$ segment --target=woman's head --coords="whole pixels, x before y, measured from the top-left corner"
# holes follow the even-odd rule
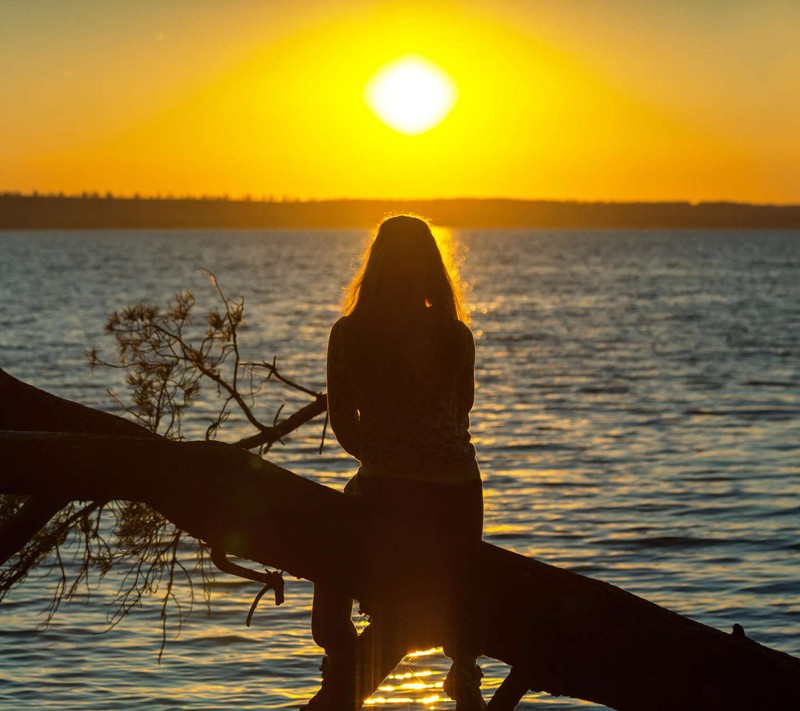
[[[428,310],[442,319],[465,319],[456,285],[458,281],[450,276],[428,222],[418,217],[407,215],[398,215],[387,219],[380,225],[375,238],[365,253],[363,265],[347,290],[345,297],[345,314],[354,314],[369,320],[382,319],[394,315],[411,315]]]

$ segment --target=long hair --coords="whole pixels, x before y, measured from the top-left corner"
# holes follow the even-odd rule
[[[462,305],[457,276],[445,263],[429,224],[421,218],[410,215],[397,215],[386,219],[380,226],[374,239],[366,251],[361,268],[345,292],[344,315],[352,315],[359,321],[377,323],[398,318],[406,318],[427,312],[438,321],[466,321],[466,314]]]

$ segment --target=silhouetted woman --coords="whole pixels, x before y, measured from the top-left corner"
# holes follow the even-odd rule
[[[404,528],[413,529],[417,546],[426,536],[444,558],[463,558],[463,552],[481,540],[483,511],[481,478],[470,437],[468,414],[474,402],[474,339],[465,321],[458,293],[426,221],[402,214],[383,221],[346,296],[345,315],[334,324],[330,334],[327,365],[329,422],[341,446],[362,464],[345,491],[363,496],[373,513],[371,537],[381,541],[390,560],[409,543],[396,533]],[[357,634],[351,622],[352,600],[317,585],[311,625],[315,641],[326,649],[322,680],[350,664]],[[476,652],[455,628],[450,638],[445,640],[445,653],[454,660],[444,688],[462,711],[485,708],[479,689],[481,674],[476,664]],[[451,628],[467,627],[471,623],[456,611]]]

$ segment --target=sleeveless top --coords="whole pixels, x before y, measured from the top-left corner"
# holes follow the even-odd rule
[[[327,360],[328,404],[331,427],[344,449],[361,461],[360,475],[401,478],[432,482],[455,483],[481,479],[469,431],[469,414],[474,398],[474,371],[475,349],[472,333],[464,323],[455,320],[445,327],[424,311],[421,318],[377,331],[361,324],[352,316],[341,317],[331,329]]]

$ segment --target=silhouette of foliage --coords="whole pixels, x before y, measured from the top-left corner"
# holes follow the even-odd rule
[[[195,319],[196,297],[189,291],[180,292],[164,308],[144,301],[111,313],[104,328],[116,350],[116,360],[105,360],[96,347],[86,352],[91,366],[124,370],[126,394],[108,391],[116,404],[147,430],[171,440],[182,440],[184,416],[205,390],[218,406],[205,432],[206,440],[222,436],[233,412],[239,411],[257,434],[232,443],[244,448],[266,450],[284,435],[325,410],[325,395],[301,386],[279,372],[276,363],[243,361],[240,350],[240,333],[245,324],[244,298],[227,298],[213,274],[208,273],[218,303],[207,311],[199,324]],[[161,594],[162,641],[160,659],[167,636],[168,610],[177,610],[178,631],[197,600],[198,589],[208,605],[214,573],[209,549],[172,525],[163,516],[141,502],[113,501],[107,502],[73,502],[61,509],[0,572],[0,600],[40,564],[57,578],[43,626],[47,626],[63,602],[69,602],[114,570],[119,576],[119,586],[107,617],[110,630],[148,595]],[[274,423],[263,423],[254,412],[255,399],[269,379],[313,397],[312,403],[280,424],[276,415]],[[2,496],[0,500],[0,522],[8,519],[20,509],[26,497]],[[194,562],[187,567],[187,553],[195,551]],[[186,583],[178,589],[179,578]]]

